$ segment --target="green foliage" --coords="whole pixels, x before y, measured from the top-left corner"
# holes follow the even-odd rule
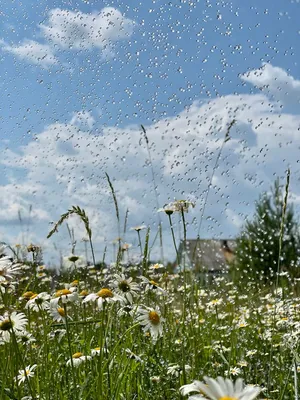
[[[293,276],[299,276],[298,259],[300,246],[299,225],[294,212],[293,205],[286,203],[288,187],[286,187],[285,197],[282,196],[282,187],[277,179],[272,190],[271,194],[263,193],[256,204],[255,214],[252,221],[247,221],[243,230],[237,240],[236,259],[235,267],[233,266],[235,276],[239,278],[248,277],[266,280],[276,279],[277,271],[281,272],[288,271]]]

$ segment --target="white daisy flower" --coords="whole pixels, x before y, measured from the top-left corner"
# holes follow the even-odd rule
[[[147,228],[147,226],[145,225],[138,225],[140,226],[131,227],[130,230],[136,230],[134,231],[138,232],[142,230]]]
[[[157,264],[152,264],[149,268],[149,269],[151,272],[155,272],[155,273],[164,269],[164,265],[163,264],[155,263]]]
[[[77,352],[72,355],[72,363],[70,358],[65,365],[70,366],[71,366],[73,361],[74,368],[75,367],[77,367],[84,362],[91,360],[92,357],[90,356],[86,356],[81,353],[82,352]]]
[[[161,316],[158,308],[155,309],[147,307],[143,308],[144,307],[138,307],[137,311],[137,315],[136,319],[143,327],[144,332],[150,331],[150,333],[153,339],[153,341],[157,341],[158,337],[162,336],[163,328],[162,324],[164,320]]]
[[[167,374],[173,376],[177,378],[183,373],[183,367],[177,364],[170,364],[168,368],[167,369]],[[187,373],[191,370],[191,366],[187,365],[184,366],[185,372],[186,373]]]
[[[134,353],[128,348],[126,348],[125,351],[127,355],[128,358],[134,360],[138,362],[143,363],[143,362],[140,356],[139,356]]]
[[[87,264],[85,258],[82,256],[77,255],[73,254],[71,254],[68,256],[63,258],[63,270],[66,271],[73,271],[74,269],[78,269],[85,268]]]
[[[36,342],[36,340],[32,334],[26,331],[22,331],[19,333],[17,333],[17,340],[18,342],[26,345],[29,344]]]
[[[35,364],[31,366],[29,365],[24,369],[19,370],[19,373],[17,377],[18,383],[18,385],[25,382],[26,379],[29,379],[33,377],[34,375],[34,371],[37,366],[36,364]]]
[[[33,294],[30,298],[30,299],[26,304],[25,308],[28,309],[33,310],[37,312],[41,310],[48,310],[50,306],[50,305],[49,301],[51,297],[48,293],[44,292],[43,292],[39,294]]]
[[[200,394],[195,394],[189,397],[189,399],[194,400],[203,400],[207,399],[214,400],[252,400],[256,398],[259,394],[261,392],[261,388],[253,386],[244,386],[242,378],[237,379],[235,383],[230,380],[219,377],[216,380],[208,377],[204,377],[205,383],[198,381],[194,381],[193,383],[185,385],[180,388],[180,391],[183,396],[192,393],[198,393]]]
[[[92,301],[97,301],[98,308],[102,311],[104,303],[107,303],[119,301],[123,302],[125,298],[123,298],[117,294],[113,293],[111,289],[106,288],[102,288],[99,292],[95,293],[92,293],[85,297],[84,301],[83,299],[83,303],[84,303]]]
[[[20,264],[15,264],[10,257],[6,256],[0,258],[0,281],[5,280],[9,281],[14,279],[18,273],[19,273],[21,268]]]
[[[0,339],[3,339],[3,341],[8,342],[10,341],[10,334],[12,330],[17,334],[19,334],[23,331],[24,331],[28,321],[24,313],[22,313],[12,312],[10,315],[7,311],[3,316],[0,316]]]
[[[97,347],[91,350],[91,355],[92,357],[100,355],[102,353],[106,354],[110,352],[105,348],[101,347]]]
[[[137,293],[140,289],[138,284],[134,282],[132,278],[130,278],[126,279],[124,274],[119,275],[117,273],[115,276],[115,281],[112,281],[112,285],[113,285],[117,294],[126,299],[128,303],[132,303],[133,301],[133,297],[137,295],[139,293]]]
[[[50,302],[49,313],[53,319],[54,321],[61,322],[65,323],[66,319],[65,310],[64,308],[59,306],[58,301],[59,303],[59,298],[55,299],[52,299]]]
[[[153,280],[149,280],[149,279],[143,276],[140,277],[142,281],[141,284],[144,285],[146,293],[149,290],[151,290],[160,294],[166,295],[168,293],[158,285],[158,283]]]
[[[78,301],[79,297],[77,292],[77,288],[75,287],[68,289],[63,289],[56,291],[55,296],[55,298],[57,298],[61,299],[62,303],[73,302],[74,302]]]
[[[55,339],[60,343],[62,339],[66,334],[66,330],[64,329],[58,329],[54,331],[53,331],[48,334],[48,337],[51,339]]]

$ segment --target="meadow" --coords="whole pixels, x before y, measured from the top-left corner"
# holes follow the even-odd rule
[[[194,270],[186,271],[184,264],[176,273],[160,263],[151,263],[148,258],[150,230],[143,226],[133,228],[138,235],[141,254],[140,260],[135,263],[128,262],[125,257],[128,247],[119,240],[116,262],[109,265],[89,263],[76,253],[76,248],[64,259],[64,268],[57,277],[41,263],[40,248],[34,245],[2,245],[0,263],[0,350],[1,354],[0,373],[0,399],[76,400],[121,399],[179,399],[250,400],[258,397],[262,399],[298,399],[297,375],[300,370],[298,351],[298,340],[300,331],[298,281],[290,277],[288,272],[280,273],[275,284],[264,283],[250,279],[235,283],[227,272],[215,278],[208,286]],[[48,237],[52,236],[73,213],[78,215],[87,230],[92,259],[94,252],[88,216],[80,207],[72,207],[54,226]],[[186,201],[176,201],[161,209],[170,220],[174,212],[183,216],[193,204]],[[223,376],[216,381],[205,377],[215,378]],[[205,378],[207,385],[202,383]]]

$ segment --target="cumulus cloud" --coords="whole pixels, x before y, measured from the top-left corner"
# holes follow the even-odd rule
[[[116,42],[128,38],[132,35],[135,24],[133,20],[125,17],[118,9],[111,7],[105,7],[100,12],[87,13],[76,11],[77,12],[58,8],[50,10],[48,14],[48,19],[45,24],[39,25],[40,35],[45,41],[44,43],[28,39],[24,39],[20,45],[14,44],[10,45],[3,41],[0,41],[0,46],[2,50],[13,54],[19,58],[31,63],[47,68],[58,63],[57,54],[58,49],[74,51],[96,49],[101,50],[103,57],[108,58],[113,55]]]
[[[90,49],[94,47],[102,50],[111,46],[111,44],[119,40],[127,38],[133,33],[134,21],[124,17],[120,11],[112,7],[105,7],[99,12],[88,14],[79,11],[75,12],[57,8],[50,11],[47,23],[41,26],[42,32],[46,39],[64,49],[83,50]]]
[[[164,214],[157,214],[157,202],[160,207],[175,198],[196,200],[196,207],[187,216],[189,237],[195,237],[204,201],[214,165],[229,123],[235,118],[236,122],[230,133],[231,139],[226,143],[217,167],[208,198],[201,234],[207,237],[227,237],[236,233],[244,220],[244,216],[251,214],[254,208],[254,202],[262,190],[269,190],[276,176],[284,177],[286,168],[290,166],[295,177],[300,172],[298,167],[300,140],[300,116],[282,112],[278,104],[263,93],[231,95],[202,102],[196,101],[176,115],[146,126],[157,190],[153,186],[151,166],[145,140],[140,127],[132,125],[127,127],[103,126],[100,134],[79,126],[76,114],[68,124],[56,123],[47,126],[42,132],[35,134],[34,140],[16,151],[6,150],[0,163],[14,171],[14,179],[18,182],[18,170],[26,174],[21,184],[28,188],[37,187],[34,194],[22,193],[17,186],[5,185],[1,187],[2,192],[17,196],[14,204],[21,204],[24,198],[43,212],[39,222],[44,222],[47,214],[54,221],[72,205],[79,205],[85,208],[90,216],[99,257],[102,242],[113,240],[118,234],[117,221],[111,194],[105,175],[110,175],[118,200],[122,227],[128,209],[128,227],[143,224],[151,225],[153,239],[157,230],[158,217],[163,221],[164,237],[170,238],[168,222]],[[165,255],[175,258],[171,240],[165,239]],[[128,232],[123,239],[137,245],[137,239],[133,232]],[[183,233],[178,219],[175,215],[174,221],[177,238]],[[291,189],[296,199],[300,194],[298,188],[292,182]],[[46,237],[47,225],[41,223],[40,236]],[[84,229],[79,222],[77,230],[80,239],[84,234]],[[3,213],[10,211],[8,205],[3,204]],[[85,114],[84,120],[92,122],[90,114]],[[62,227],[60,241],[65,244]]]
[[[19,58],[31,63],[39,65],[45,68],[47,68],[58,63],[58,60],[55,55],[53,49],[50,45],[37,42],[37,41],[25,39],[20,45],[9,45],[3,41],[0,42],[0,45],[4,51],[8,52],[13,54]]]
[[[74,112],[70,122],[71,125],[76,125],[84,129],[91,129],[93,126],[95,122],[95,120],[91,112],[90,111],[80,110],[82,111]]]
[[[300,81],[295,79],[290,75],[283,69],[279,67],[276,67],[268,63],[264,63],[260,68],[251,71],[241,75],[241,79],[246,82],[248,82],[258,87],[261,91],[265,92],[281,102],[290,104],[295,103],[299,105],[300,99]]]

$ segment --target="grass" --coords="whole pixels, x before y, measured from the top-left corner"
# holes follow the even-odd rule
[[[51,237],[72,213],[79,216],[85,228],[94,265],[89,265],[76,254],[76,240],[72,241],[72,254],[65,261],[65,268],[56,279],[51,271],[41,265],[40,250],[37,246],[11,246],[1,250],[0,267],[0,399],[81,400],[133,399],[154,400],[170,400],[183,399],[179,387],[195,380],[203,380],[204,376],[237,378],[242,377],[247,384],[257,385],[262,388],[261,399],[298,399],[298,372],[300,368],[298,352],[300,328],[298,282],[286,273],[281,273],[279,264],[276,284],[272,285],[250,279],[237,282],[232,281],[229,273],[214,279],[211,284],[205,286],[203,277],[187,270],[184,261],[179,273],[174,273],[161,264],[149,263],[152,239],[149,227],[135,227],[138,236],[141,259],[137,265],[124,261],[127,249],[119,242],[115,263],[106,268],[103,262],[101,268],[96,267],[89,219],[83,208],[72,206],[56,223],[47,237]],[[172,225],[172,213],[178,213],[182,218],[186,240],[185,214],[192,203],[180,200],[164,207],[165,217],[169,222],[176,252],[177,248]],[[111,181],[107,175],[117,215],[118,232],[120,228],[117,198]],[[12,262],[3,255],[8,250],[14,256]],[[288,174],[285,201],[286,205],[289,178]]]
[[[179,387],[196,379],[202,379],[204,375],[213,376],[243,377],[247,383],[261,386],[266,399],[290,399],[296,397],[295,380],[297,373],[300,300],[296,297],[297,283],[285,276],[281,277],[277,287],[263,286],[251,281],[237,286],[226,276],[217,279],[208,287],[201,286],[198,277],[189,273],[171,274],[162,266],[153,269],[146,260],[147,256],[147,250],[140,265],[123,265],[122,261],[106,270],[96,270],[92,268],[76,267],[80,260],[74,261],[68,273],[61,274],[56,288],[52,288],[51,272],[40,268],[34,261],[21,263],[13,279],[1,280],[2,296],[1,315],[15,311],[26,314],[26,333],[8,329],[10,339],[0,345],[1,359],[0,368],[1,374],[0,399],[20,399],[25,396],[42,399],[181,399]],[[106,302],[100,310],[96,301],[83,302],[88,293],[98,293],[103,287],[125,296],[130,292],[125,282],[130,276],[137,284],[131,305],[125,301]],[[163,327],[163,334],[154,341],[151,330],[145,331],[137,318],[140,306],[152,308],[158,315]],[[16,378],[21,370],[37,364],[34,374],[19,385]],[[48,308],[56,303],[63,320],[55,321]],[[58,297],[61,289],[68,293],[80,294],[74,302],[69,295]],[[152,283],[140,279],[142,269]],[[45,293],[44,300],[34,294]],[[6,331],[0,322],[0,334]],[[153,328],[157,327],[157,320],[153,319]],[[272,368],[270,371],[270,354],[272,354]],[[116,275],[126,275],[117,281]],[[80,365],[74,365],[81,355]],[[82,353],[73,358],[75,353]]]

